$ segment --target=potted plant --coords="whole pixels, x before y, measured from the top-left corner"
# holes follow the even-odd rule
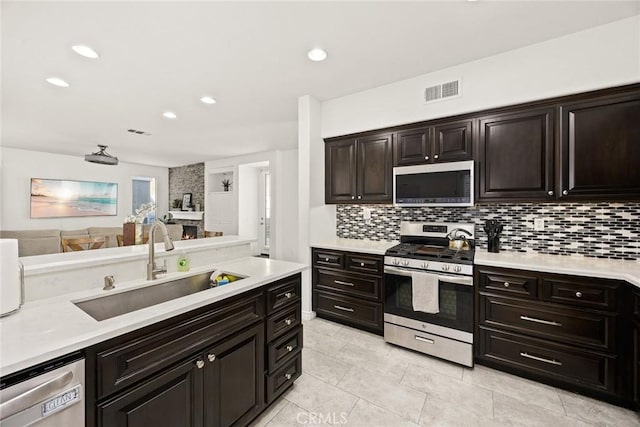
[[[222,183],[224,191],[229,191],[229,189],[232,184],[230,180],[229,179],[225,179],[220,183]]]
[[[175,209],[181,209],[182,202],[181,199],[175,199],[174,198],[172,207]]]

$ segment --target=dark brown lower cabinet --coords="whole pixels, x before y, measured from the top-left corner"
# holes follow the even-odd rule
[[[266,286],[155,324],[96,345],[86,349],[86,426],[113,427],[189,426],[223,427],[247,425],[301,375],[302,334],[300,294],[301,278],[298,274],[277,281]],[[267,321],[278,326],[275,330],[267,328]],[[276,297],[282,293],[282,302]]]
[[[202,353],[194,356],[152,379],[99,405],[98,414],[100,426],[147,427],[151,425],[227,427],[233,425],[246,425],[261,412],[264,406],[264,326],[260,323],[239,333]]]
[[[637,330],[634,347],[632,286],[620,281],[491,267],[477,266],[475,273],[475,362],[480,364],[627,407],[634,406],[634,380],[636,403],[638,398],[638,362],[632,359],[639,354]]]
[[[198,358],[194,357],[183,362],[157,376],[126,392],[122,393],[98,406],[98,425],[106,427],[163,426],[203,426],[203,397],[202,387],[203,371],[196,366]]]

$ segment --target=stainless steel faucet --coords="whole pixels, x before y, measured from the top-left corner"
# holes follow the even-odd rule
[[[167,273],[166,260],[164,265],[160,267],[157,267],[155,261],[155,242],[154,233],[157,227],[161,228],[163,235],[165,250],[170,251],[174,249],[174,245],[169,236],[166,226],[161,221],[156,221],[151,227],[149,231],[149,236],[148,243],[149,247],[148,252],[149,255],[147,267],[147,280],[153,280],[157,278],[157,274]]]

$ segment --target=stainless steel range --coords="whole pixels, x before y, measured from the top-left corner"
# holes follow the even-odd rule
[[[387,250],[384,257],[385,271],[384,339],[388,342],[451,361],[467,366],[473,366],[473,286],[474,224],[401,222],[401,243]]]

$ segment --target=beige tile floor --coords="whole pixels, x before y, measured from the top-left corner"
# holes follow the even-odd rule
[[[304,322],[303,373],[291,389],[251,425],[268,427],[334,425],[383,427],[450,426],[613,426],[617,427],[640,426],[640,417],[631,411],[481,366],[469,369],[387,344],[378,336],[320,319]]]

